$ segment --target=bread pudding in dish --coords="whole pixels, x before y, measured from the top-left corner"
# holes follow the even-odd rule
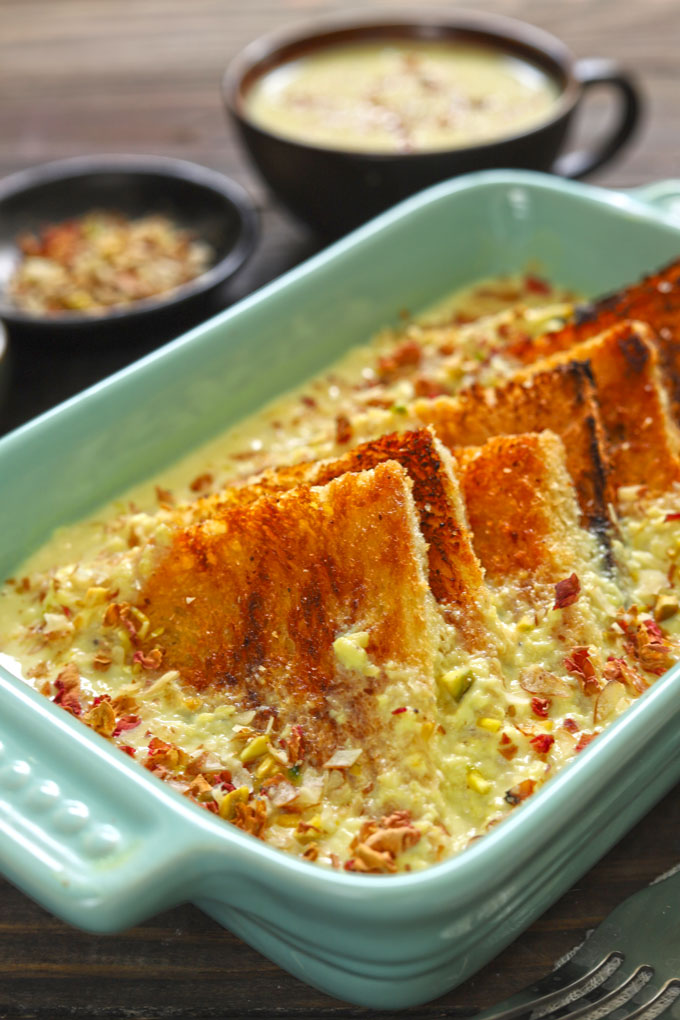
[[[327,867],[384,874],[421,869],[456,853],[501,821],[577,754],[680,657],[676,568],[680,514],[680,264],[586,307],[535,275],[483,282],[419,319],[409,319],[355,350],[322,376],[272,404],[172,470],[79,525],[63,529],[4,585],[0,598],[0,662],[204,809],[281,849]]]

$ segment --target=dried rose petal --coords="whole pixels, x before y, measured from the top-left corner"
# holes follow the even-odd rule
[[[200,492],[210,487],[213,483],[214,479],[212,474],[206,472],[198,476],[191,482],[190,487],[191,491],[196,492]]]
[[[550,734],[542,733],[530,738],[530,743],[537,754],[544,755],[548,753],[555,741],[555,737]]]
[[[353,435],[353,429],[349,418],[345,415],[341,414],[336,417],[336,441],[339,445],[343,445],[349,442]]]
[[[129,715],[119,718],[112,736],[118,736],[121,732],[136,728],[141,723],[141,719],[135,715]]]
[[[586,695],[591,696],[597,693],[600,689],[600,683],[596,675],[595,669],[589,657],[590,651],[587,646],[579,646],[574,648],[569,656],[565,658],[564,663],[566,669],[577,676]]]
[[[159,648],[155,648],[146,656],[141,650],[137,650],[133,656],[133,662],[141,665],[143,669],[150,670],[158,669],[161,665],[163,656],[163,651]]]
[[[531,711],[539,718],[547,718],[550,710],[550,700],[547,698],[543,698],[535,696],[531,700]]]
[[[645,679],[631,666],[623,659],[610,656],[603,668],[603,676],[606,681],[621,681],[633,694],[641,694],[647,689],[649,685]]]
[[[583,750],[598,734],[592,733],[583,733],[580,738],[575,748],[575,752],[579,752]]]
[[[80,716],[82,712],[82,707],[80,703],[80,674],[74,663],[70,663],[58,674],[55,684],[57,693],[52,700],[67,711],[76,716]]]
[[[581,588],[578,576],[573,572],[569,577],[559,582],[555,586],[555,602],[552,609],[558,609],[567,607],[575,603],[579,596]]]
[[[422,347],[414,340],[406,340],[390,353],[379,358],[377,368],[381,379],[386,380],[397,376],[403,369],[416,366],[420,363],[422,356]]]
[[[531,293],[542,294],[549,294],[551,290],[550,284],[538,276],[529,273],[524,280],[524,285],[527,291]]]

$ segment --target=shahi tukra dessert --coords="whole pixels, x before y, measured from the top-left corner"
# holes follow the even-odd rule
[[[320,865],[383,874],[426,867],[464,848],[511,812],[579,752],[680,657],[678,578],[680,499],[680,264],[584,309],[536,276],[480,283],[428,316],[385,331],[331,368],[160,477],[79,525],[61,530],[5,583],[0,596],[0,662],[200,807],[277,847]]]

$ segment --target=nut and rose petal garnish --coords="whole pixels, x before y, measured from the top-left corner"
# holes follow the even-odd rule
[[[122,306],[170,292],[196,278],[210,266],[215,254],[209,245],[162,215],[148,215],[133,220],[114,212],[93,211],[81,217],[43,227],[37,234],[27,232],[16,240],[22,257],[9,282],[9,293],[17,307],[27,312],[54,314],[69,312],[95,313]]]

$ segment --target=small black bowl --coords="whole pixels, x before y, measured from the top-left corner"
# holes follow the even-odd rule
[[[252,201],[242,186],[216,172],[189,162],[162,157],[127,155],[104,155],[72,158],[34,167],[17,173],[0,182],[0,319],[13,329],[19,328],[34,338],[40,334],[79,337],[111,332],[112,327],[130,325],[152,327],[157,319],[165,320],[180,310],[198,312],[205,299],[240,269],[254,248],[258,233],[258,216]],[[89,213],[92,209],[119,212],[130,219],[157,212],[211,245],[215,255],[213,264],[198,277],[170,292],[130,304],[92,313],[74,312],[35,314],[19,309],[8,293],[8,283],[20,257],[16,236]]]

